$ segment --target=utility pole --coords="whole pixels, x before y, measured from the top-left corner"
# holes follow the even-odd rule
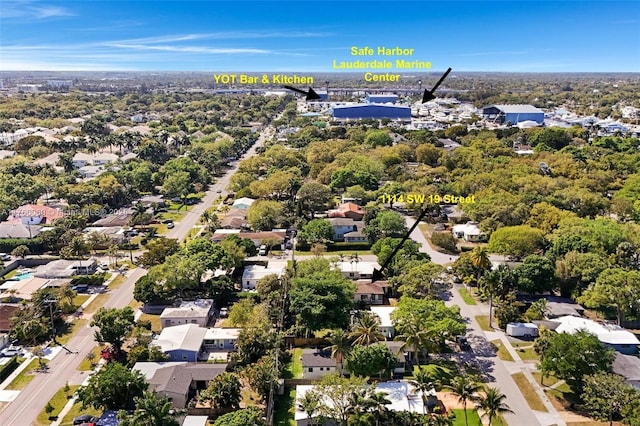
[[[51,321],[52,339],[55,343],[56,333],[53,315],[53,304],[57,302],[55,299],[45,299],[44,302],[49,304],[50,318]]]

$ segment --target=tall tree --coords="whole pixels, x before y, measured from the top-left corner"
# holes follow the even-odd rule
[[[341,376],[343,372],[344,362],[350,352],[352,347],[350,338],[344,330],[340,329],[336,329],[331,331],[327,339],[330,345],[326,349],[331,351],[331,357],[334,358],[339,366],[338,370]]]
[[[145,391],[142,397],[138,397],[134,398],[136,409],[131,415],[122,409],[118,414],[121,426],[180,426],[178,420],[179,412],[173,408],[173,404],[166,397],[158,395],[156,392],[151,392]]]
[[[581,297],[578,298],[578,302],[583,304],[587,307],[592,308],[614,307],[616,310],[616,317],[618,325],[620,325],[624,315],[632,312],[637,311],[640,298],[640,271],[623,269],[623,268],[616,267],[604,270],[598,277],[595,282],[588,287]]]
[[[505,413],[513,413],[509,406],[505,403],[506,395],[502,394],[497,388],[487,387],[483,394],[478,398],[478,407],[484,411],[483,416],[488,416],[489,426],[491,426],[493,420],[498,414]]]
[[[475,247],[470,253],[469,258],[471,263],[476,271],[476,278],[479,279],[484,273],[490,269],[492,265],[488,253],[487,249],[483,247]]]
[[[463,374],[452,379],[451,383],[445,386],[445,387],[457,396],[459,401],[463,404],[465,419],[465,425],[468,426],[467,405],[468,402],[476,402],[480,399],[478,394],[482,389],[483,387],[476,377],[467,374]]]
[[[608,421],[610,426],[613,425],[613,418],[619,416],[623,417],[623,421],[631,418],[625,418],[634,402],[640,401],[640,392],[627,384],[624,378],[618,375],[605,372],[599,372],[594,374],[585,376],[584,381],[583,391],[581,396],[584,408],[588,410],[591,416],[600,421]]]
[[[116,353],[119,353],[125,340],[134,327],[134,313],[130,306],[121,309],[115,308],[110,309],[102,307],[94,315],[90,325],[99,327],[94,334],[96,341],[100,342],[109,343],[114,349]]]
[[[142,397],[148,386],[144,376],[137,370],[131,371],[121,364],[116,362],[112,362],[90,377],[87,385],[82,387],[78,391],[78,398],[84,407],[91,406],[98,409],[116,410],[123,409],[132,409],[136,406],[134,402],[136,397]]]
[[[384,334],[379,330],[380,324],[380,320],[378,316],[368,311],[364,311],[358,316],[353,325],[349,336],[352,340],[352,345],[354,346],[363,345],[368,346],[379,341],[385,340]]]
[[[199,396],[199,400],[205,402],[209,402],[219,413],[223,413],[239,409],[241,397],[241,385],[237,376],[233,373],[229,373],[225,372],[215,377],[209,384],[206,390],[202,391]]]

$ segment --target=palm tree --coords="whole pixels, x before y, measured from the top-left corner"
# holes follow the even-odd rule
[[[313,425],[316,421],[312,417],[319,412],[320,406],[320,397],[312,391],[310,391],[305,393],[303,397],[298,400],[297,406],[299,410],[304,412],[307,416],[309,420],[309,425]]]
[[[469,253],[469,258],[472,264],[476,270],[476,278],[479,279],[481,275],[483,275],[486,270],[490,269],[492,265],[486,248],[482,247],[476,247]]]
[[[468,418],[466,410],[468,401],[474,402],[478,400],[478,396],[477,393],[484,387],[476,378],[467,374],[463,374],[454,378],[450,383],[444,387],[449,390],[454,394],[458,396],[458,399],[463,405],[465,417],[465,424],[468,426]]]
[[[388,412],[387,404],[388,405],[392,404],[387,398],[388,393],[382,392],[375,392],[370,395],[363,403],[366,411],[372,413],[375,419],[375,425],[378,426],[380,425],[380,421]]]
[[[73,307],[73,300],[76,295],[76,292],[72,289],[70,284],[69,283],[65,283],[58,288],[56,294],[57,292],[57,298],[60,300],[66,300],[66,301],[70,307]]]
[[[500,413],[514,413],[504,401],[507,397],[496,388],[488,387],[483,395],[479,398],[477,408],[484,410],[483,416],[487,416],[489,420],[489,426],[491,425],[493,419]]]
[[[412,350],[418,367],[420,367],[420,353],[426,348],[430,347],[434,334],[432,331],[425,329],[423,324],[419,320],[418,316],[410,316],[407,320],[397,324],[398,334],[394,340],[402,341],[403,343],[399,350],[403,352],[408,349]]]
[[[413,387],[414,391],[420,393],[423,401],[423,413],[426,414],[426,410],[428,405],[428,396],[431,391],[435,390],[434,377],[426,368],[418,368],[414,375],[415,379],[413,380],[409,380],[408,383]]]
[[[349,336],[353,340],[352,345],[363,345],[368,346],[379,341],[384,341],[386,336],[379,330],[380,324],[380,319],[374,314],[370,312],[366,312],[358,318],[352,327],[352,330]]]
[[[76,236],[69,242],[68,249],[71,254],[79,258],[79,264],[82,268],[82,256],[88,252],[88,248],[82,236]]]
[[[435,414],[437,415],[433,415],[429,418],[428,425],[431,426],[453,426],[455,417],[452,417],[441,414]]]
[[[341,376],[343,372],[343,368],[344,360],[350,352],[351,348],[351,341],[349,337],[345,331],[341,329],[337,329],[332,331],[330,335],[328,336],[328,340],[331,345],[324,349],[331,350],[331,357],[334,358],[339,365],[339,372]]]
[[[135,398],[136,409],[132,415],[127,415],[123,412],[119,413],[119,417],[121,418],[120,425],[125,426],[179,426],[180,423],[177,420],[179,413],[173,409],[173,404],[165,397],[160,396],[153,392],[144,392],[143,397],[139,397]]]

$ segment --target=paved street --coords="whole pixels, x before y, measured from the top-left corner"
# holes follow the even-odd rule
[[[75,353],[71,354],[62,350],[49,364],[49,369],[47,373],[36,373],[36,376],[14,401],[8,404],[0,414],[0,426],[23,426],[32,424],[46,403],[50,400],[57,390],[64,386],[67,381],[71,384],[81,384],[88,372],[81,372],[76,369],[89,352],[96,344],[94,337],[94,328],[86,326],[79,330],[65,346]],[[168,234],[168,238],[184,239],[206,209],[210,207],[219,196],[218,190],[224,191],[228,185],[230,177],[237,169],[237,163],[211,186],[200,203],[184,216]],[[133,290],[135,282],[147,272],[141,268],[137,268],[128,272],[126,281],[117,289],[112,291],[104,306],[108,308],[120,308],[128,305],[133,299]],[[249,157],[255,153],[255,149],[262,144],[267,136],[263,133],[257,142],[244,156]]]
[[[487,333],[482,330],[475,319],[476,316],[488,315],[488,306],[484,304],[472,305],[467,305],[460,295],[458,290],[461,285],[454,285],[451,291],[451,295],[445,303],[450,306],[459,306],[462,317],[467,321],[467,336],[474,351],[453,355],[476,364],[488,379],[491,385],[499,388],[507,397],[506,402],[515,414],[505,414],[504,417],[508,424],[515,426],[556,425],[560,426],[566,424],[552,407],[549,413],[535,412],[531,409],[513,379],[504,362],[498,358],[488,341],[496,337],[487,338],[487,334],[495,335],[501,331]],[[422,245],[421,251],[428,253],[434,263],[446,264],[456,260],[457,256],[450,256],[436,251],[431,248],[422,232],[417,227],[411,235],[412,239]],[[415,219],[407,217],[407,227],[413,226]]]

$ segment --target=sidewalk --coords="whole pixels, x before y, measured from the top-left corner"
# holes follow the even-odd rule
[[[0,385],[0,391],[4,390],[22,371],[26,369],[29,364],[34,357],[29,353],[25,358],[25,360],[17,367],[15,371],[8,376]]]
[[[59,426],[62,422],[64,418],[71,410],[73,406],[77,401],[75,393],[67,402],[58,414],[56,420],[52,422],[50,426]],[[91,376],[97,372],[105,363],[104,359],[100,359],[97,366],[87,375],[85,379],[82,383],[81,386],[87,385],[89,380]]]

